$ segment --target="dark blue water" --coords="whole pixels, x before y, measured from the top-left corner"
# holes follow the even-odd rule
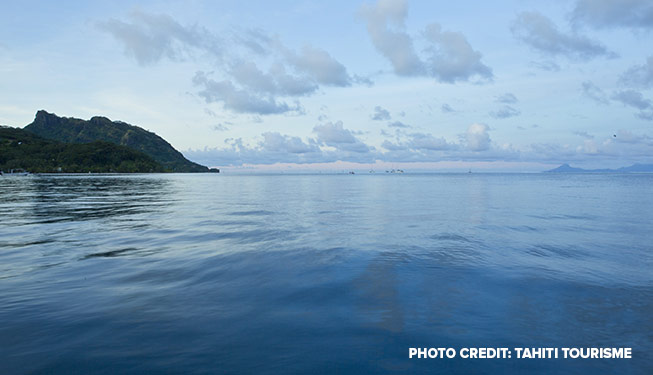
[[[653,175],[483,175],[275,175],[271,176],[171,175],[20,177],[0,177],[0,374],[228,373],[515,373],[524,372],[652,374],[653,368]],[[409,347],[632,347],[633,359],[515,360],[408,359]]]

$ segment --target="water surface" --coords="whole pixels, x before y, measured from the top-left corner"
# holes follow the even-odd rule
[[[0,180],[0,370],[6,374],[133,373],[408,373],[453,371],[463,373],[537,372],[646,374],[653,370],[653,215],[653,175],[450,174],[446,175],[283,175],[250,176],[164,175],[5,177]],[[633,347],[633,360],[408,360],[408,347],[486,347]]]

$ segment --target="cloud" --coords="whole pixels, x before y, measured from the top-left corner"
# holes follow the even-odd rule
[[[257,55],[262,56],[266,56],[270,54],[272,45],[275,43],[275,40],[269,36],[261,29],[248,29],[234,34],[232,38],[236,43],[238,45],[246,48]]]
[[[283,98],[295,98],[313,95],[323,86],[347,87],[356,84],[373,85],[369,78],[349,74],[345,66],[324,50],[308,44],[296,51],[288,47],[277,36],[271,37],[261,30],[236,30],[222,33],[230,36],[220,37],[197,25],[187,27],[176,22],[172,17],[141,12],[133,12],[127,21],[111,20],[97,24],[98,28],[110,34],[123,44],[126,55],[133,58],[141,65],[152,65],[165,58],[175,61],[192,59],[196,62],[206,63],[205,57],[210,56],[210,68],[219,79],[211,80],[195,75],[193,82],[200,87],[199,95],[210,103],[222,103],[224,108],[235,112],[262,115],[289,112],[299,112],[301,105],[287,105]]]
[[[518,102],[517,98],[514,94],[510,93],[506,93],[496,98],[496,101],[500,103],[510,104],[514,104]]]
[[[313,128],[313,132],[317,134],[319,141],[328,145],[334,144],[347,143],[354,143],[359,142],[350,130],[344,128],[342,121],[338,121],[334,123],[330,122],[321,125],[317,125]]]
[[[577,135],[586,139],[592,139],[596,138],[594,136],[590,134],[585,131],[574,131],[573,134]]]
[[[586,81],[582,83],[582,93],[587,97],[602,105],[610,105],[610,99],[621,103],[625,106],[631,107],[640,110],[634,115],[637,117],[646,120],[653,120],[653,102],[645,97],[640,91],[629,89],[620,91],[616,91],[608,98],[606,93],[590,81]],[[644,69],[643,65],[638,67],[639,70]]]
[[[451,113],[456,112],[449,104],[445,103],[441,105],[441,112],[444,113]]]
[[[490,112],[490,116],[491,116],[498,119],[504,119],[517,116],[521,114],[522,113],[518,110],[510,106],[506,105],[505,105],[496,111]]]
[[[645,120],[653,120],[653,103],[651,100],[644,98],[642,93],[638,91],[632,90],[625,90],[623,91],[615,92],[611,98],[618,101],[627,106],[634,107],[640,111],[635,115],[638,117]]]
[[[422,34],[428,44],[425,50],[428,56],[424,58],[420,57],[415,48],[414,39],[405,30],[405,21],[408,9],[406,2],[402,0],[380,0],[373,4],[363,4],[360,13],[367,23],[367,30],[373,44],[379,53],[389,60],[395,73],[400,76],[427,76],[435,78],[438,82],[451,83],[462,81],[467,81],[474,76],[482,80],[491,81],[493,77],[492,70],[481,62],[482,55],[473,49],[463,34],[458,32],[442,31],[441,26],[436,23],[430,24]]]
[[[374,113],[371,115],[371,119],[377,121],[383,121],[390,120],[391,118],[390,112],[380,106],[376,106],[374,109]]]
[[[400,121],[389,122],[388,126],[392,128],[410,128],[411,126],[404,123]]]
[[[497,110],[490,112],[490,116],[494,118],[500,119],[504,119],[512,117],[518,116],[522,113],[519,110],[507,104],[515,104],[519,102],[517,98],[514,94],[508,92],[501,95],[496,98],[495,102],[506,104]]]
[[[627,70],[621,75],[619,82],[629,87],[643,88],[647,89],[653,87],[653,56],[649,56],[647,59],[645,64],[633,66]]]
[[[336,60],[327,52],[321,49],[306,45],[297,53],[287,50],[286,55],[288,61],[299,71],[307,74],[320,84],[343,87],[350,86],[352,82],[352,78],[349,75],[345,66]]]
[[[612,139],[614,142],[630,144],[641,144],[651,146],[653,146],[653,138],[645,134],[635,134],[630,131],[621,129],[617,131],[616,136]]]
[[[367,22],[367,30],[376,49],[391,62],[396,74],[402,76],[410,76],[423,75],[425,72],[425,67],[415,51],[412,38],[405,31],[405,26],[404,21],[407,14],[407,5],[405,1],[401,0],[379,0],[376,4],[372,5],[368,4],[364,4],[361,9],[360,13]],[[394,30],[391,26],[395,26]]]
[[[531,65],[541,70],[552,72],[556,72],[561,70],[559,69],[561,69],[559,65],[552,61],[543,61],[539,62],[533,61],[535,62],[531,62]]]
[[[547,55],[558,56],[564,56],[571,59],[587,60],[598,57],[606,57],[611,58],[617,55],[608,50],[601,44],[584,36],[573,33],[564,33],[558,30],[557,26],[548,18],[538,12],[521,12],[511,26],[511,31],[516,38],[527,44],[536,50]]]
[[[466,141],[467,148],[472,151],[484,151],[489,149],[491,141],[488,131],[489,131],[489,127],[484,124],[471,124],[465,133],[464,137]]]
[[[448,142],[445,138],[426,133],[404,133],[396,131],[397,142],[384,141],[382,145],[383,152],[367,145],[368,152],[353,152],[326,146],[314,138],[303,139],[275,132],[267,132],[262,134],[259,141],[253,144],[247,144],[241,139],[226,139],[222,148],[184,151],[184,155],[190,159],[206,165],[217,166],[252,164],[296,163],[327,163],[340,160],[351,162],[371,163],[375,161],[396,162],[462,161],[512,161],[550,163],[563,163],[568,162],[583,163],[592,162],[596,164],[618,161],[622,164],[637,162],[653,162],[653,138],[645,134],[639,134],[623,129],[618,130],[615,138],[611,133],[601,139],[581,131],[574,132],[582,138],[577,144],[566,144],[535,143],[522,147],[521,151],[508,144],[496,145],[490,140],[487,125],[473,124],[461,138],[459,143]],[[347,135],[343,138],[337,137],[333,140],[352,140]],[[336,133],[343,132],[337,128]]]
[[[492,80],[493,76],[492,70],[481,62],[481,54],[473,49],[463,34],[458,32],[442,31],[441,26],[435,23],[428,26],[424,33],[425,38],[432,44],[426,49],[430,55],[427,66],[429,73],[439,81],[447,83],[453,83],[459,81],[466,81],[475,76],[485,80]]]
[[[141,65],[152,65],[165,57],[174,60],[179,60],[193,48],[204,50],[218,57],[222,55],[223,40],[210,33],[205,29],[196,26],[190,27],[183,26],[167,15],[157,15],[136,11],[131,14],[132,23],[112,19],[97,24],[99,29],[107,32],[124,44],[125,54],[132,57]]]
[[[651,108],[652,104],[650,100],[644,98],[641,92],[633,90],[627,90],[616,92],[611,98],[618,101],[625,105],[633,107],[642,110],[646,109]]]
[[[238,166],[246,164],[296,163],[301,164],[310,163],[333,162],[337,160],[336,154],[324,152],[311,144],[311,140],[305,142],[298,138],[278,133],[263,133],[261,141],[253,145],[248,145],[240,138],[235,139],[231,138],[225,140],[223,148],[205,148],[201,150],[187,150],[182,153],[189,158],[205,165],[216,166]]]
[[[653,110],[650,109],[646,111],[641,111],[635,115],[638,117],[644,120],[653,121]]]
[[[340,150],[361,153],[370,151],[370,147],[355,137],[352,131],[343,127],[343,123],[340,121],[334,122],[329,122],[321,125],[317,125],[313,128],[313,132],[317,135],[317,142]]]
[[[521,159],[520,152],[507,143],[496,147],[489,138],[489,129],[486,125],[478,124],[472,124],[465,133],[461,135],[459,143],[449,142],[443,137],[439,137],[429,133],[407,133],[396,132],[396,142],[387,140],[383,142],[382,147],[386,152],[379,156],[381,160],[413,162],[420,161],[465,160],[469,161],[474,160],[510,160],[515,161]]]
[[[452,151],[458,149],[457,145],[447,142],[445,138],[441,137],[436,137],[429,133],[411,133],[409,134],[403,134],[403,140],[399,140],[400,134],[397,134],[397,142],[394,143],[387,140],[383,142],[382,147],[390,152],[402,151],[402,154],[390,154],[394,157],[399,157],[403,160],[416,160],[420,159],[420,155],[429,154],[428,159],[421,160],[428,160],[436,155],[432,153],[437,151],[441,158],[445,156],[445,151]]]
[[[653,3],[649,0],[578,0],[572,13],[572,20],[577,24],[584,23],[597,28],[622,27],[633,28],[653,28]]]
[[[409,148],[417,150],[446,150],[452,147],[443,137],[436,138],[432,134],[414,133],[409,135],[411,138],[407,145]]]
[[[406,150],[409,148],[404,144],[393,143],[387,140],[385,140],[382,144],[381,146],[385,149],[391,151],[401,151]]]
[[[229,129],[229,128],[226,123],[218,123],[212,127],[213,130],[218,131],[228,131]]]
[[[297,103],[293,106],[288,105],[286,102],[278,101],[273,97],[269,95],[266,96],[258,95],[248,91],[236,88],[232,82],[228,80],[216,81],[209,78],[205,72],[198,71],[193,79],[193,83],[202,89],[197,93],[201,97],[208,103],[221,102],[225,108],[240,113],[250,113],[263,115],[274,114],[278,114],[292,111],[297,112],[303,112],[303,108]]]
[[[370,78],[365,76],[362,76],[355,74],[352,77],[352,82],[356,84],[364,85],[365,86],[370,87],[374,85],[374,81]]]
[[[609,100],[607,96],[603,90],[590,81],[584,81],[582,84],[582,92],[584,96],[600,104],[605,105],[609,105]]]
[[[260,144],[261,148],[266,151],[296,154],[315,153],[319,153],[320,151],[319,146],[312,140],[307,143],[301,140],[301,138],[294,136],[283,135],[277,132],[267,132],[262,134],[263,140]]]
[[[254,92],[264,94],[286,96],[300,96],[309,95],[315,92],[318,88],[317,84],[307,78],[294,76],[287,74],[284,66],[280,64],[273,64],[267,73],[262,72],[253,62],[240,61],[240,62],[232,64],[228,71],[229,75],[242,86]]]

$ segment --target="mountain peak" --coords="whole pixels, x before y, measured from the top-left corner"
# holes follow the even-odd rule
[[[128,147],[134,150],[142,152],[149,156],[169,170],[175,172],[208,172],[208,168],[192,162],[188,160],[161,137],[140,127],[117,121],[112,121],[106,117],[98,116],[92,117],[89,121],[75,118],[61,117],[43,110],[38,110],[34,122],[28,125],[24,129],[44,138],[60,142],[81,144],[102,141]]]
[[[56,114],[47,112],[46,110],[42,110],[42,109],[37,111],[35,117],[35,121],[44,121],[50,118],[57,118]]]
[[[583,171],[583,169],[572,167],[567,163],[564,163],[558,167],[547,171],[546,172],[558,173],[573,172],[579,172]]]

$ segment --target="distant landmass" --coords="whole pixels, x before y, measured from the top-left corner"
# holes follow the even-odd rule
[[[209,172],[208,168],[188,160],[178,151],[173,148],[169,143],[159,136],[142,128],[119,121],[112,121],[107,118],[98,116],[92,118],[88,121],[74,118],[60,117],[40,109],[35,116],[35,120],[24,128],[26,130],[44,138],[66,143],[87,143],[97,141],[102,141],[124,146],[145,153],[168,170],[172,172]]]
[[[165,172],[165,168],[145,153],[123,146],[103,141],[96,141],[80,144],[66,143],[45,139],[23,129],[7,127],[0,127],[0,170],[7,172],[20,169],[35,173],[50,173],[54,172],[75,173],[104,173],[108,172],[123,173],[136,173]]]
[[[112,121],[104,117],[94,117],[89,120],[63,117],[41,110],[36,113],[34,121],[23,129],[6,127],[0,128],[0,169],[7,170],[19,168],[34,172],[197,172],[219,172],[188,160],[161,137],[142,128],[119,121]]]
[[[653,164],[634,164],[630,166],[616,169],[585,169],[572,167],[566,163],[558,167],[544,172],[549,173],[653,173]]]

